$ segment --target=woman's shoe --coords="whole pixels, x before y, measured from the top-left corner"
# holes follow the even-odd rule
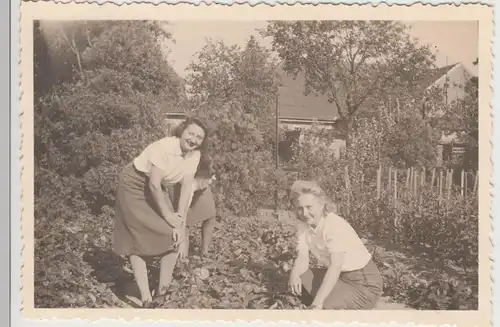
[[[149,300],[142,302],[142,308],[145,309],[150,309],[155,308],[155,307],[154,303],[150,300]]]
[[[153,295],[152,302],[157,305],[162,305],[166,302],[167,298],[167,296],[171,293],[167,291],[161,294]]]

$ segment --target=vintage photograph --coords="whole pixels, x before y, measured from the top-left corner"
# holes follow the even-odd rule
[[[480,83],[491,83],[481,78],[480,20],[272,19],[253,20],[109,19],[33,19],[31,27],[33,132],[33,309],[166,309],[430,311],[478,311],[480,299],[480,192],[481,149],[479,122]]]

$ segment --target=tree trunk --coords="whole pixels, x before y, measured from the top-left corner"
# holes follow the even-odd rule
[[[354,128],[354,123],[352,119],[346,119],[345,123],[344,124],[344,131],[346,146],[346,150],[348,150],[350,146],[351,142],[351,136],[350,134]]]

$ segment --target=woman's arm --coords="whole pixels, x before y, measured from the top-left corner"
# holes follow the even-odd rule
[[[298,255],[295,261],[294,262],[291,272],[293,274],[295,274],[299,276],[303,275],[309,268],[309,255],[308,251],[304,250],[299,250]]]
[[[308,249],[303,247],[298,249],[299,251],[298,255],[295,261],[292,269],[290,273],[289,286],[293,294],[298,295],[302,294],[302,285],[301,276],[308,270],[309,266],[309,253]]]
[[[189,209],[190,203],[192,199],[194,176],[188,175],[186,175],[183,179],[181,183],[181,188],[178,206],[178,214],[184,218],[186,217],[188,209]]]
[[[337,282],[340,275],[342,266],[344,259],[344,253],[340,252],[330,254],[330,264],[324,277],[319,289],[318,290],[314,300],[311,306],[316,306],[322,308],[324,302],[326,298],[331,292],[333,288]]]
[[[182,223],[181,217],[175,217],[175,213],[173,212],[172,207],[167,204],[164,193],[162,187],[162,182],[164,175],[163,171],[156,166],[152,165],[151,170],[149,181],[149,188],[157,205],[161,215],[171,226],[175,228],[179,228]]]

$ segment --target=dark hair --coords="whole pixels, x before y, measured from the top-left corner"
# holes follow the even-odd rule
[[[205,153],[201,156],[200,160],[195,176],[197,178],[209,179],[216,174],[215,170],[213,166],[213,162],[209,155]]]
[[[208,144],[209,135],[211,131],[206,122],[202,118],[198,117],[194,117],[190,116],[192,117],[187,117],[184,121],[174,128],[171,135],[174,137],[180,138],[182,134],[188,126],[195,124],[201,128],[205,132],[205,136],[199,148],[200,152],[201,152],[202,156],[206,155]]]

